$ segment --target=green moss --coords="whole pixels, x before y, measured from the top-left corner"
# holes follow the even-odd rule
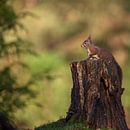
[[[80,123],[69,123],[65,125],[65,123],[64,125],[62,121],[56,121],[58,122],[53,122],[49,124],[48,124],[35,128],[35,130],[90,130],[86,128],[84,124]]]
[[[88,128],[82,123],[78,122],[72,122],[65,124],[63,121],[63,119],[60,119],[62,120],[58,120],[57,122],[54,122],[40,126],[40,127],[35,128],[35,130],[92,130]],[[107,128],[103,128],[100,130],[107,130]]]

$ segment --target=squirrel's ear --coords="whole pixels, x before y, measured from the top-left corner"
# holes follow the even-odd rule
[[[90,33],[87,39],[92,45],[92,41]]]

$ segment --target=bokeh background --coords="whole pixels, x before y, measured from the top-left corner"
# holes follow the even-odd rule
[[[80,47],[82,43],[90,33],[96,45],[107,48],[111,51],[122,68],[123,70],[123,86],[125,89],[122,99],[128,124],[130,124],[130,66],[130,0],[116,0],[112,1],[108,0],[97,0],[99,1],[91,0],[1,0],[0,3],[0,72],[0,112],[12,119],[19,128],[33,128],[42,124],[54,121],[65,116],[69,106],[72,83],[71,74],[69,64],[73,61],[81,60],[87,58],[87,54],[85,50]]]

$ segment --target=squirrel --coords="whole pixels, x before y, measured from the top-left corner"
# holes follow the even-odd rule
[[[88,59],[92,58],[101,59],[107,62],[114,62],[117,68],[118,73],[120,78],[120,82],[122,86],[122,79],[123,75],[122,77],[123,73],[122,75],[122,70],[118,63],[116,61],[113,55],[112,56],[112,52],[111,54],[107,49],[101,48],[97,46],[93,43],[90,34],[89,37],[82,43],[81,47],[85,48],[86,50],[87,48],[88,54]]]
[[[82,47],[86,49],[87,49],[88,53],[88,58],[94,57],[98,59],[102,59],[110,61],[108,60],[115,60],[113,56],[107,49],[101,48],[95,45],[94,44],[92,41],[90,34],[88,38],[87,39],[87,40],[84,41],[81,46]]]

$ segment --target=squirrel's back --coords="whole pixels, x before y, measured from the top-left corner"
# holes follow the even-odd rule
[[[109,60],[114,60],[112,59],[116,60],[115,59],[111,52],[110,52],[106,49],[97,47],[96,45],[95,47],[97,51],[97,54],[99,58]]]

